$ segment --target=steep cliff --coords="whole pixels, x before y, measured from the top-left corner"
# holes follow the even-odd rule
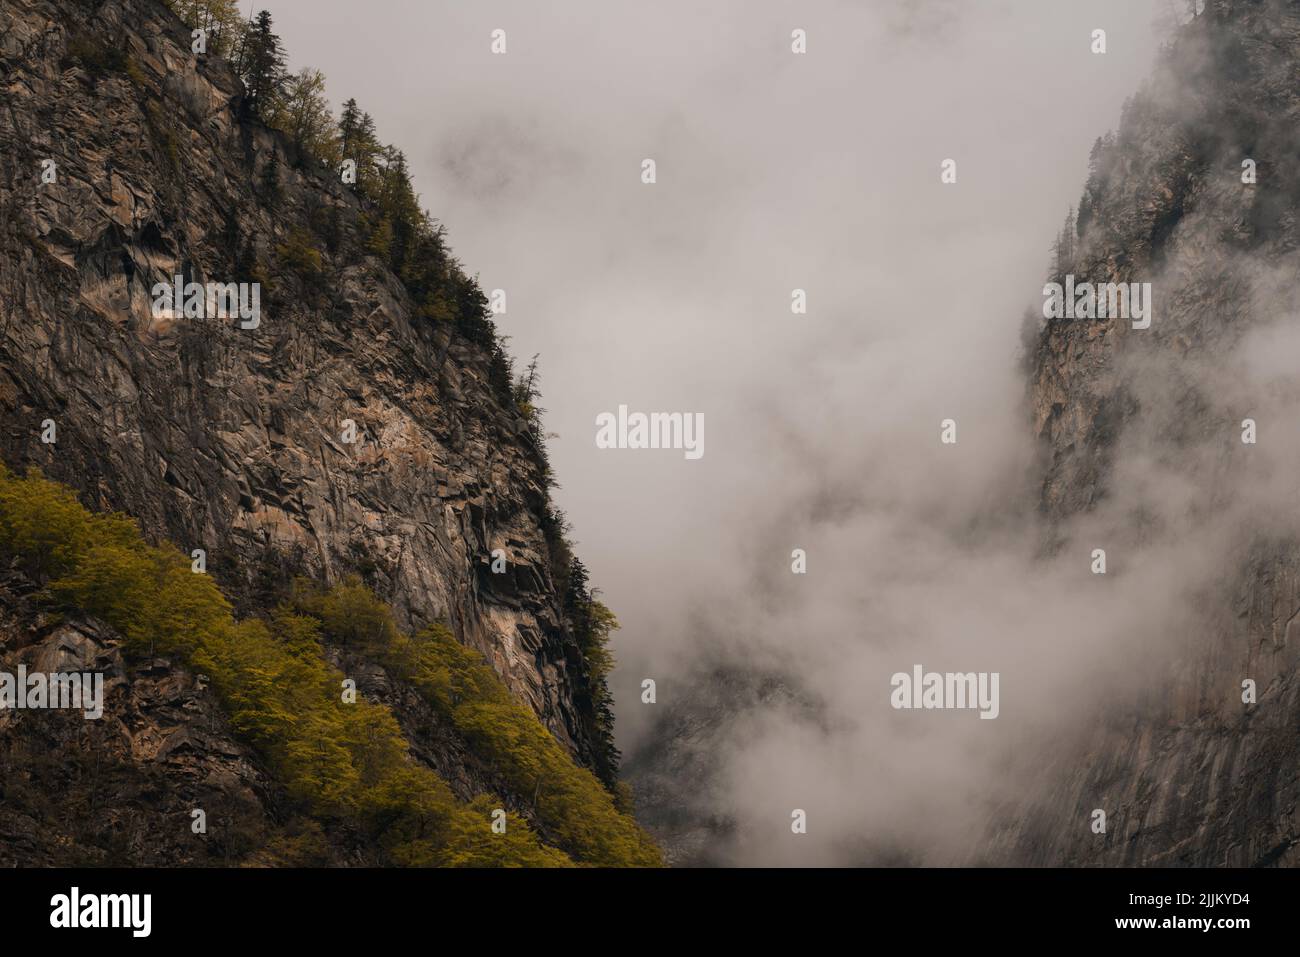
[[[152,540],[205,551],[207,566],[241,614],[264,614],[287,596],[294,576],[336,582],[353,574],[390,605],[403,631],[443,621],[460,642],[484,654],[504,682],[578,762],[615,781],[599,706],[604,692],[565,613],[564,575],[570,556],[548,490],[548,470],[535,425],[517,403],[480,294],[451,258],[437,264],[465,323],[419,309],[405,283],[371,252],[367,202],[330,170],[250,115],[243,85],[224,58],[191,53],[190,29],[158,0],[2,0],[0,15],[0,455],[15,471],[33,466],[74,489],[91,509],[127,512]],[[412,690],[352,648],[330,653],[402,722],[414,754],[439,772],[462,798],[493,790],[526,815],[537,795],[515,794],[455,733],[423,711]],[[159,313],[152,287],[180,276],[184,282],[261,282],[261,324]],[[239,746],[217,735],[210,740],[243,800],[274,791],[241,763]],[[130,698],[157,693],[182,717],[192,679],[167,664],[152,693],[132,684]],[[12,610],[15,647],[54,640],[41,623]],[[110,655],[112,642],[89,623],[75,644],[89,655]],[[198,692],[195,719],[218,705]]]
[[[1300,295],[1300,5],[1269,0],[1211,0],[1204,12],[1177,32],[1151,83],[1127,105],[1120,128],[1097,143],[1075,233],[1054,268],[1083,282],[1150,282],[1155,299],[1150,329],[1117,319],[1047,320],[1032,351],[1031,409],[1045,458],[1040,500],[1054,548],[1071,540],[1073,522],[1105,511],[1112,523],[1112,553],[1125,554],[1155,543],[1219,553],[1220,581],[1199,584],[1197,624],[1139,701],[1083,730],[1041,775],[1027,815],[1011,810],[991,858],[1038,864],[1171,865],[1297,865],[1300,825],[1294,814],[1300,785],[1300,625],[1300,551],[1286,475],[1295,469],[1294,355],[1268,357],[1291,343]],[[1089,826],[1095,808],[1109,816],[1104,836]],[[1244,701],[1245,680],[1255,683],[1257,702]]]
[[[573,697],[573,649],[566,644],[541,529],[547,498],[542,467],[521,415],[489,385],[489,356],[448,329],[417,321],[397,279],[365,257],[357,230],[357,200],[325,170],[297,167],[280,136],[238,115],[241,85],[223,59],[190,55],[187,30],[159,3],[141,2],[90,4],[8,2],[4,8],[3,222],[7,248],[0,269],[4,308],[3,372],[4,452],[7,462],[36,465],[82,489],[90,502],[131,512],[150,533],[207,552],[219,575],[251,592],[260,563],[278,578],[291,570],[329,576],[360,570],[411,624],[447,617],[464,640],[488,655],[510,685],[579,756],[590,750]],[[247,332],[233,322],[153,320],[151,286],[174,277],[227,280],[239,246],[251,239],[273,286],[260,328]],[[305,282],[275,254],[294,229],[326,221],[338,210],[338,230],[320,276]],[[129,68],[94,77],[67,54],[73,36],[86,36],[127,53]],[[264,170],[278,158],[281,182],[274,201],[263,193]],[[488,575],[490,552],[499,547],[510,557],[508,574]],[[39,442],[40,423],[49,417],[59,425],[57,445]],[[56,163],[57,182],[41,185],[42,160]],[[354,445],[340,442],[347,418],[358,426]]]
[[[97,673],[104,674],[104,717],[86,721],[81,711],[33,712],[5,709],[0,714],[0,860],[5,866],[216,865],[241,860],[278,836],[275,806],[284,800],[251,748],[236,739],[214,698],[191,673],[157,658],[132,669],[123,657],[119,636],[95,622],[71,617],[56,621],[35,604],[33,583],[11,573],[0,582],[0,669],[13,675],[21,664],[30,672]],[[192,810],[202,809],[212,820],[211,837],[192,832]],[[344,854],[326,850],[322,861],[344,861]]]
[[[938,863],[1058,866],[1300,865],[1296,808],[1300,779],[1300,528],[1295,507],[1300,457],[1295,359],[1300,337],[1300,4],[1278,0],[1213,0],[1171,36],[1145,87],[1126,104],[1118,131],[1098,138],[1083,194],[1061,235],[1049,282],[1150,284],[1151,316],[1042,318],[1040,299],[1025,335],[1026,433],[1041,453],[1026,482],[1003,482],[935,548],[892,538],[873,521],[855,548],[897,554],[900,567],[925,554],[944,574],[917,579],[910,568],[844,585],[847,595],[890,589],[904,596],[897,621],[865,599],[838,618],[805,608],[781,639],[798,657],[803,621],[835,620],[855,641],[885,646],[926,620],[921,603],[1033,604],[1042,617],[1017,615],[981,634],[977,612],[950,622],[980,659],[1010,663],[1002,633],[1071,668],[1002,674],[1003,714],[977,748],[948,749],[941,723],[894,725],[871,710],[905,657],[846,672],[854,683],[807,682],[800,664],[781,661],[766,673],[748,635],[726,636],[739,653],[701,627],[697,669],[682,676],[626,764],[640,797],[641,815],[675,864],[781,861],[784,821],[753,795],[790,766],[815,801],[821,781],[839,784],[835,761],[869,769],[882,794],[907,796],[917,811],[893,803],[880,813],[868,788],[838,787],[819,813],[823,834],[835,830],[817,861],[881,866]],[[975,561],[999,564],[1004,542],[977,529],[1011,530],[1015,557],[966,593],[958,585]],[[932,753],[956,771],[936,795],[928,773],[893,753]],[[870,726],[859,736],[835,734],[817,711],[826,702]],[[904,506],[863,479],[861,511]],[[754,604],[798,602],[794,587],[776,598],[757,587]],[[792,755],[827,743],[833,758],[802,762]],[[934,516],[927,510],[907,513],[922,540]],[[1087,556],[1104,547],[1110,568],[1094,577]],[[1062,618],[1081,605],[1095,614],[1082,625]],[[886,468],[908,476],[909,460],[890,454]],[[1060,692],[1036,708],[1029,701],[1045,687]],[[720,649],[721,667],[707,661],[708,649]]]

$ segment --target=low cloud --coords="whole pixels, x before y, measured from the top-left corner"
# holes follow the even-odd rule
[[[1298,450],[1279,433],[1295,416],[1292,332],[1272,323],[1244,336],[1216,363],[1177,361],[1168,349],[1133,354],[1122,372],[1146,413],[1116,445],[1111,497],[1049,536],[1037,511],[1038,474],[1017,347],[1024,308],[1039,305],[1048,241],[1081,188],[1093,139],[1117,125],[1121,104],[1155,65],[1159,2],[940,4],[751,3],[567,4],[567,17],[542,16],[531,3],[432,3],[374,15],[392,18],[390,61],[440,64],[401,79],[351,62],[338,36],[313,22],[322,0],[271,3],[294,57],[326,68],[336,98],[353,95],[408,152],[418,185],[467,268],[511,296],[501,327],[520,356],[540,352],[553,462],[583,557],[624,626],[615,643],[619,739],[640,784],[646,814],[680,839],[679,860],[745,864],[947,863],[978,856],[991,813],[1035,781],[1042,755],[1075,740],[1100,711],[1135,707],[1171,659],[1205,630],[1207,601],[1291,483]],[[594,416],[624,404],[634,409],[702,412],[709,422],[708,454],[695,462],[669,451],[597,448]],[[897,711],[889,706],[890,676],[919,664],[928,670],[1000,673],[1001,707],[996,721],[969,711]],[[1166,427],[1190,392],[1214,397],[1223,430],[1172,444]],[[1281,309],[1292,282],[1259,273],[1251,314]],[[1247,450],[1257,460],[1242,474],[1238,422],[1253,411],[1269,441]],[[507,58],[488,56],[488,32],[500,26],[511,35]],[[793,27],[808,29],[808,54],[789,53]],[[1088,50],[1094,28],[1108,30],[1108,54]],[[1092,549],[1107,548],[1108,574],[1092,574]],[[657,159],[658,183],[639,182],[644,157]],[[940,162],[957,160],[957,184],[940,184]],[[807,315],[789,312],[793,289],[807,290]],[[806,550],[808,574],[790,574],[794,548]],[[656,679],[657,704],[641,704],[642,679]],[[942,420],[956,420],[957,444],[940,443]],[[807,811],[807,834],[791,834],[792,810]],[[1186,281],[1167,277],[1158,298]]]

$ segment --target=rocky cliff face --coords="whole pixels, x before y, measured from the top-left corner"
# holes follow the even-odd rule
[[[594,718],[580,679],[582,658],[566,627],[551,570],[545,466],[521,413],[490,383],[490,355],[446,325],[417,317],[400,281],[363,251],[357,198],[336,176],[293,152],[281,135],[242,115],[242,87],[225,60],[191,54],[189,30],[156,0],[2,0],[0,11],[0,452],[11,467],[35,466],[77,489],[91,507],[121,509],[136,517],[148,535],[207,552],[209,568],[245,609],[267,604],[294,574],[333,579],[355,572],[393,606],[407,627],[444,618],[461,641],[482,651],[514,691],[581,762],[592,763]],[[237,320],[155,318],[151,288],[160,281],[233,281],[240,259],[255,261],[264,280],[260,327],[244,330]],[[320,276],[305,276],[282,251],[298,229],[329,235]],[[505,573],[490,573],[490,554],[498,548],[508,557]],[[41,441],[45,422],[55,426],[56,442]]]
[[[13,675],[24,665],[29,673],[103,673],[103,717],[88,721],[80,710],[40,712],[0,709],[0,861],[6,866],[218,865],[243,858],[253,849],[265,846],[277,832],[275,807],[281,798],[250,749],[235,740],[219,707],[200,680],[162,659],[129,670],[122,656],[119,636],[92,621],[73,619],[51,622],[33,602],[31,583],[12,573],[0,580],[0,670]],[[211,831],[200,836],[193,833],[194,809],[201,809],[211,818]],[[343,860],[343,854],[331,852],[327,859]]]
[[[1176,522],[1227,531],[1208,547],[1223,550],[1224,579],[1203,593],[1202,634],[1188,636],[1187,649],[1139,705],[1085,730],[1042,775],[1028,814],[1011,811],[993,858],[1044,865],[1300,865],[1300,825],[1295,816],[1300,783],[1300,624],[1300,553],[1286,496],[1272,480],[1294,471],[1295,391],[1280,378],[1238,376],[1240,350],[1251,342],[1282,347],[1298,313],[1300,265],[1300,5],[1262,0],[1219,0],[1180,32],[1151,84],[1128,105],[1119,133],[1099,143],[1080,209],[1077,243],[1057,269],[1094,282],[1151,282],[1156,301],[1150,329],[1108,319],[1050,320],[1037,338],[1030,391],[1033,425],[1045,451],[1041,506],[1060,544],[1075,519],[1106,510],[1121,519],[1113,540],[1119,549],[1177,540]],[[1240,441],[1248,417],[1271,434],[1253,446]],[[1092,833],[1089,815],[1099,807],[1109,814],[1106,835]],[[1257,704],[1242,703],[1246,678],[1258,688]]]
[[[1172,635],[1128,629],[1098,653],[1122,680],[1094,683],[1087,717],[989,765],[1019,793],[972,827],[974,845],[937,858],[922,836],[911,846],[854,846],[857,833],[841,828],[839,861],[880,866],[933,862],[1051,866],[1294,866],[1300,863],[1297,799],[1300,781],[1300,531],[1295,518],[1300,403],[1295,385],[1296,323],[1300,304],[1300,4],[1278,0],[1211,0],[1204,12],[1177,31],[1148,85],[1127,104],[1119,130],[1098,140],[1086,188],[1052,271],[1052,281],[1150,283],[1154,301],[1149,328],[1134,328],[1132,318],[1063,318],[1035,323],[1027,337],[1027,427],[1041,446],[1034,494],[996,505],[1016,512],[1046,568],[1056,556],[1071,564],[1103,544],[1110,560],[1109,577],[1079,584],[1103,589],[1144,563],[1162,563],[1174,584],[1146,597],[1142,619],[1167,623]],[[732,862],[739,820],[721,749],[738,747],[757,714],[817,727],[814,702],[802,702],[796,674],[768,675],[743,661],[732,672],[703,670],[675,699],[626,766],[641,798],[642,816],[676,864]],[[896,820],[890,816],[861,824],[862,831],[894,839]],[[681,780],[695,781],[689,801],[672,791]],[[1106,833],[1093,832],[1095,810],[1106,812]],[[1248,418],[1259,429],[1256,443],[1243,443]],[[872,695],[889,675],[866,674]],[[1046,644],[1062,639],[1048,630],[1033,637]],[[998,744],[1014,751],[1019,741],[1001,736]]]

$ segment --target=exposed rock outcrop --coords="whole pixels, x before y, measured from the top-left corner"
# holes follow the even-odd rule
[[[1188,495],[1190,521],[1207,523],[1239,509],[1238,540],[1221,542],[1228,579],[1210,596],[1185,653],[1140,705],[1081,733],[1044,774],[1027,813],[1011,811],[990,852],[993,859],[1041,865],[1299,865],[1300,729],[1300,631],[1300,545],[1287,527],[1290,510],[1277,498],[1247,502],[1262,459],[1244,458],[1240,424],[1270,401],[1286,409],[1286,397],[1231,378],[1227,363],[1234,347],[1262,326],[1295,323],[1300,296],[1300,6],[1269,0],[1219,0],[1181,30],[1151,84],[1128,105],[1118,135],[1099,144],[1081,208],[1079,248],[1062,267],[1093,282],[1152,282],[1158,300],[1149,330],[1109,319],[1049,321],[1038,338],[1030,394],[1034,428],[1045,450],[1041,508],[1056,529],[1105,505],[1132,510],[1124,542],[1135,546],[1166,534],[1163,517],[1146,512],[1114,469],[1127,444],[1170,474],[1179,471],[1187,489],[1163,486],[1170,496]],[[1294,433],[1294,420],[1267,418],[1274,444]],[[1097,835],[1087,825],[1094,808],[1108,811],[1107,834]],[[1242,703],[1244,679],[1256,683],[1258,703]]]
[[[27,673],[96,673],[104,675],[102,717],[87,719],[82,710],[0,710],[0,860],[4,866],[211,866],[238,863],[282,834],[277,805],[283,800],[251,749],[237,741],[213,695],[200,678],[167,660],[155,659],[129,669],[123,657],[120,636],[93,620],[51,620],[32,600],[32,586],[19,575],[0,578],[0,671],[13,676],[25,665]],[[340,862],[348,856],[343,849],[322,844],[325,862]],[[194,811],[203,811],[202,827],[196,830]]]
[[[1208,0],[1206,11],[1178,30],[1147,86],[1127,104],[1119,130],[1099,140],[1077,217],[1068,223],[1053,279],[1097,283],[1150,283],[1155,297],[1149,328],[1134,328],[1133,318],[1055,318],[1027,329],[1027,426],[1040,445],[1036,494],[998,503],[1030,537],[1027,552],[1047,565],[1067,547],[1085,556],[1100,543],[1079,531],[1101,529],[1112,562],[1104,588],[1131,571],[1133,557],[1196,569],[1197,576],[1152,595],[1125,593],[1148,610],[1189,626],[1172,640],[1131,627],[1096,652],[1113,673],[1141,672],[1139,691],[1091,685],[1094,700],[1022,749],[1016,737],[991,766],[999,795],[991,809],[964,794],[960,810],[978,804],[977,821],[957,842],[892,846],[897,824],[892,815],[861,826],[886,842],[857,845],[855,831],[841,827],[834,861],[870,865],[941,863],[1055,866],[1300,866],[1300,524],[1295,521],[1296,421],[1300,421],[1293,353],[1267,354],[1295,346],[1300,304],[1300,5],[1286,0]],[[726,759],[755,721],[800,699],[797,668],[775,680],[733,655],[733,673],[706,669],[683,680],[626,767],[641,795],[642,818],[678,864],[734,863],[738,828]],[[1258,417],[1259,444],[1243,444],[1243,421]],[[684,801],[671,790],[681,779],[693,782],[693,799]],[[889,675],[868,674],[866,694],[876,694]],[[1092,830],[1094,810],[1107,812],[1105,834]],[[1249,345],[1255,376],[1240,354]],[[1034,640],[1063,640],[1047,629]]]
[[[294,573],[331,579],[356,571],[393,606],[406,627],[444,618],[463,642],[483,651],[514,692],[582,762],[593,760],[591,698],[581,693],[582,654],[567,632],[551,569],[544,462],[522,415],[490,382],[490,355],[443,324],[417,316],[400,281],[363,250],[358,201],[350,189],[241,111],[242,86],[225,60],[191,54],[189,31],[157,0],[3,0],[0,11],[0,454],[12,466],[34,465],[76,488],[91,507],[122,509],[139,519],[147,535],[207,551],[210,569],[244,609],[266,604]],[[235,261],[250,254],[265,273],[261,325],[249,331],[235,320],[155,318],[150,288],[177,275],[199,282],[232,280]],[[279,252],[295,229],[329,234],[321,275],[305,279]],[[104,64],[76,52],[98,43],[114,52]],[[488,565],[494,548],[508,556],[508,571],[492,575]],[[58,429],[56,443],[40,441],[47,419]],[[347,419],[356,424],[356,442],[343,441]]]

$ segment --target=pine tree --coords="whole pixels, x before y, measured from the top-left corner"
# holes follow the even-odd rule
[[[376,162],[381,151],[374,122],[370,115],[360,110],[355,99],[349,99],[343,106],[338,125],[339,145],[343,160],[352,159],[357,165],[357,189],[365,195],[370,194],[374,184]]]
[[[1074,208],[1071,206],[1060,231],[1052,247],[1053,278],[1059,279],[1068,273],[1073,266],[1076,252],[1076,224]]]
[[[575,556],[571,559],[563,602],[563,609],[583,657],[585,668],[585,696],[589,702],[595,751],[593,769],[599,778],[609,786],[616,780],[621,757],[613,738],[613,700],[607,685],[607,678],[613,666],[613,657],[607,647],[609,636],[619,625],[612,611],[590,590],[588,573],[580,559]]]
[[[270,116],[273,111],[274,103],[285,81],[285,57],[280,39],[272,30],[272,18],[268,11],[262,10],[247,30],[239,59],[239,69],[246,88],[246,108],[251,115]]]
[[[268,205],[272,207],[276,206],[280,198],[281,188],[279,154],[273,150],[263,169],[262,184],[263,191]]]
[[[350,156],[359,134],[362,114],[355,98],[349,98],[343,105],[338,121],[340,140],[345,154]]]

